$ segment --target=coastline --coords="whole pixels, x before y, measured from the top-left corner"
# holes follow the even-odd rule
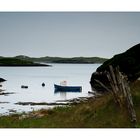
[[[0,65],[0,67],[52,67],[52,65],[44,64],[35,64],[29,65],[23,64],[25,65]]]
[[[131,122],[127,111],[119,108],[115,103],[113,98],[111,94],[109,93],[107,94],[103,94],[100,96],[94,96],[86,100],[85,99],[70,105],[58,105],[58,106],[51,109],[46,109],[34,110],[30,112],[26,113],[25,112],[21,113],[14,112],[14,110],[11,110],[12,114],[5,116],[0,116],[0,128],[133,128],[132,122]],[[133,96],[134,106],[136,110],[137,118],[137,123],[136,127],[139,128],[140,126],[140,113],[139,109],[140,103],[139,101],[140,97],[139,93],[140,89],[140,82],[138,79],[136,82],[131,85],[131,91]]]

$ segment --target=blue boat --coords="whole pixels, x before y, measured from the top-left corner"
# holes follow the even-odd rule
[[[82,91],[82,87],[80,86],[63,86],[54,84],[55,92],[63,92],[61,91],[65,92],[63,91],[68,92],[81,92]]]

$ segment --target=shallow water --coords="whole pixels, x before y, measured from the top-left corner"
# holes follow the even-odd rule
[[[20,102],[54,102],[57,100],[61,100],[70,99],[78,97],[82,97],[89,96],[87,91],[91,90],[89,82],[90,80],[91,75],[96,69],[100,64],[52,64],[51,63],[52,67],[0,67],[0,77],[1,77],[7,80],[6,82],[2,83],[2,85],[1,89],[2,89],[6,90],[3,92],[14,92],[14,94],[9,94],[8,96],[0,95],[0,102],[10,102],[8,103],[0,103],[0,114],[9,114],[9,110],[13,109],[14,110],[18,112],[29,111],[38,109],[43,108],[47,108],[50,106],[27,106],[15,105],[15,103]],[[82,92],[71,92],[55,93],[54,90],[54,84],[60,84],[60,82],[65,80],[66,82],[67,80],[67,85],[78,86],[82,86]],[[22,90],[21,85],[27,85],[29,89],[23,89]],[[45,87],[40,86],[43,82],[45,83]]]

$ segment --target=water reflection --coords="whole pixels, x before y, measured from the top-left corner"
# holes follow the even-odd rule
[[[0,95],[4,90],[2,88],[2,83],[0,81]]]
[[[66,100],[67,99],[66,96],[66,92],[60,92],[60,95],[61,99]]]
[[[59,95],[62,100],[66,100],[67,98],[67,92],[62,91],[58,91],[54,90],[54,94],[57,95]]]
[[[60,95],[58,96],[63,100],[67,100],[67,94],[68,96],[70,92],[72,94],[75,93],[81,93],[81,91],[79,92],[80,91],[75,92],[69,91],[62,91],[54,90],[54,94],[56,95]]]

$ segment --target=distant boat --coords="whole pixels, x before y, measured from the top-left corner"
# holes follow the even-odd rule
[[[55,92],[63,92],[61,91],[66,92],[81,92],[82,91],[82,87],[80,86],[66,86],[58,85],[54,84]]]

